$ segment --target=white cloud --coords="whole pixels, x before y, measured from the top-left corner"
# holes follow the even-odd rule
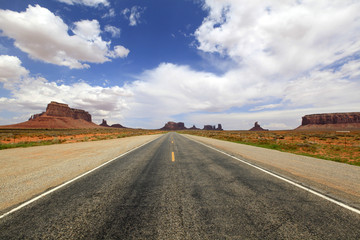
[[[118,28],[114,26],[108,25],[105,26],[105,31],[110,33],[111,34],[113,38],[118,37],[120,37],[121,30]]]
[[[98,20],[83,20],[74,23],[73,35],[68,34],[69,28],[60,17],[55,15],[47,9],[37,5],[33,6],[29,5],[25,12],[16,12],[8,10],[0,10],[0,24],[3,35],[15,39],[14,45],[23,51],[29,54],[31,58],[54,64],[71,68],[87,68],[90,66],[83,62],[94,63],[103,63],[112,60],[108,57],[117,57],[117,55],[112,54],[110,48],[110,42],[103,41],[100,35],[101,32]]]
[[[112,8],[108,10],[110,11],[109,12],[103,15],[102,18],[111,18],[116,16],[115,10],[116,9]]]
[[[206,0],[204,8],[208,10],[209,14],[200,27],[196,30],[195,35],[198,41],[198,49],[207,52],[215,52],[229,56],[240,64],[239,66],[248,68],[268,76],[279,74],[283,77],[289,78],[320,65],[326,65],[360,50],[360,42],[353,39],[359,39],[360,35],[359,29],[360,23],[358,16],[360,9],[360,2],[350,0],[332,1],[282,1],[278,0],[270,1],[217,0]]]
[[[87,20],[83,20],[81,21],[75,22],[74,25],[75,26],[72,30],[74,34],[82,38],[87,41],[93,41],[100,40],[101,42],[101,38],[99,36],[101,32],[99,22],[96,20],[91,20],[93,21]]]
[[[0,110],[14,111],[21,114],[24,118],[20,121],[25,121],[32,114],[44,111],[46,105],[52,101],[56,101],[65,103],[72,107],[82,109],[89,111],[95,121],[100,121],[101,118],[122,119],[122,112],[128,108],[127,101],[132,95],[131,90],[116,86],[109,87],[92,86],[84,82],[79,82],[72,84],[67,84],[51,82],[41,77],[32,77],[28,75],[28,71],[21,66],[21,62],[18,58],[9,56],[0,56],[0,64],[1,72],[11,73],[13,74],[0,74],[1,80],[9,82],[5,88],[11,91],[11,97],[8,98],[4,97],[0,98]],[[15,69],[13,65],[16,65]]]
[[[329,112],[358,111],[360,82],[348,79],[356,76],[352,74],[360,72],[359,60],[347,63],[338,71],[314,69],[307,77],[300,77],[289,82],[267,81],[256,77],[245,71],[233,70],[219,76],[212,73],[195,71],[188,66],[184,66],[167,63],[160,64],[157,68],[146,71],[139,76],[137,81],[124,87],[134,92],[134,97],[129,100],[129,109],[123,113],[128,119],[137,119],[138,125],[145,127],[157,127],[153,124],[173,119],[181,115],[187,124],[194,124],[198,125],[223,123],[226,129],[246,129],[251,127],[255,121],[263,121],[264,125],[278,130],[282,125],[288,128],[294,128],[298,126],[302,116],[310,113]],[[233,114],[225,113],[230,109],[235,108],[239,109],[258,104],[249,111],[242,111],[232,110]],[[274,98],[281,103],[272,103]],[[148,123],[150,118],[152,122]]]
[[[14,56],[2,55],[0,55],[0,82],[2,82],[6,84],[8,81],[16,81],[22,77],[28,74],[28,70],[21,66],[21,62],[20,59]]]
[[[57,0],[57,1],[65,3],[71,5],[77,4],[89,6],[94,7],[96,7],[101,4],[105,6],[109,6],[110,5],[108,1],[106,0]]]
[[[115,46],[114,49],[115,57],[119,57],[122,58],[127,57],[127,56],[129,53],[131,51],[122,46]]]
[[[143,8],[139,6],[133,6],[131,9],[127,8],[122,11],[122,15],[123,14],[125,18],[129,20],[129,25],[131,26],[135,26],[142,22],[140,21],[141,15],[145,10],[147,8]]]

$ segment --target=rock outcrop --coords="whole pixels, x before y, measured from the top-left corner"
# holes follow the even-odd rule
[[[183,122],[178,122],[178,123],[170,121],[171,122],[166,123],[164,127],[159,130],[171,131],[184,130],[188,129],[188,128],[186,128]],[[204,125],[203,131],[204,130],[223,130],[221,124],[218,124],[218,127],[210,125]],[[195,127],[197,126],[193,125],[193,127],[189,128],[190,131],[191,130],[202,130],[200,129]]]
[[[268,131],[268,129],[264,129],[257,123],[259,122],[255,122],[254,125],[255,126],[248,131]]]
[[[191,130],[199,130],[201,129],[197,128],[194,124],[191,128],[188,129]]]
[[[120,124],[112,124],[111,127],[114,128],[127,128],[125,127]]]
[[[104,127],[120,128],[126,128],[120,124],[114,124],[110,126],[108,125],[106,120],[104,119],[103,119],[101,124],[98,125]]]
[[[98,125],[100,126],[107,127],[111,127],[106,123],[108,122],[104,119],[102,119],[102,123]]]
[[[170,121],[167,123],[166,123],[164,127],[159,130],[174,131],[179,130],[183,130],[187,129],[184,124],[183,122],[178,122],[178,123]]]
[[[204,125],[203,131],[204,130],[215,130],[222,131],[223,129],[222,130],[222,125],[220,124],[219,123],[217,129],[215,125],[214,126],[210,125]]]
[[[360,112],[352,112],[348,113],[334,113],[316,114],[306,115],[302,117],[302,124],[296,130],[329,130],[334,129],[338,130],[349,129],[360,129]]]
[[[59,103],[52,101],[53,102],[49,103],[47,107],[45,112],[38,114],[32,115],[29,120],[33,120],[38,118],[39,117],[43,116],[62,117],[67,117],[75,119],[82,119],[88,122],[92,122],[91,117],[91,115],[87,112],[83,110],[70,108],[67,104]]]
[[[91,122],[91,115],[87,112],[83,110],[70,108],[67,104],[52,102],[47,105],[46,111],[39,114],[32,115],[28,121],[21,123],[10,125],[5,126],[1,126],[1,128],[25,128],[36,129],[40,128],[45,129],[56,129],[79,128],[99,128],[99,126]]]

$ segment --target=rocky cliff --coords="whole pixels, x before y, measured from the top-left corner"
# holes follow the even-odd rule
[[[75,119],[80,119],[84,120],[88,122],[92,122],[91,115],[87,112],[83,110],[70,108],[67,104],[59,103],[52,101],[53,102],[49,103],[47,107],[45,112],[38,114],[32,115],[29,120],[33,120],[37,118],[42,116],[59,117],[67,117]]]
[[[64,129],[75,128],[79,129],[84,128],[101,128],[97,125],[91,122],[91,115],[87,112],[83,110],[70,108],[67,104],[65,104],[54,102],[52,102],[47,105],[46,111],[39,114],[32,115],[28,121],[16,124],[4,126],[0,126],[2,128],[14,128],[47,129]]]
[[[333,124],[354,123],[360,123],[360,112],[353,112],[351,113],[337,113],[317,114],[305,115],[302,119],[302,126],[312,124]]]
[[[178,123],[170,121],[167,123],[166,123],[164,127],[159,130],[175,131],[178,130],[182,130],[187,129],[184,124],[183,122],[178,122]]]
[[[255,122],[254,125],[255,126],[248,131],[268,131],[268,129],[264,129],[257,123],[259,122]]]
[[[178,123],[170,121],[171,122],[166,123],[164,127],[159,130],[172,131],[183,130],[189,129],[185,127],[185,126],[183,122],[178,122]],[[218,124],[218,127],[210,125],[204,125],[203,131],[204,130],[223,130],[221,124]],[[191,130],[200,130],[198,127],[197,129],[195,125],[192,126],[194,127],[189,128],[190,131]]]
[[[204,125],[203,131],[204,130],[215,130],[222,131],[223,129],[222,130],[222,125],[220,124],[219,123],[217,129],[215,126],[209,125]]]
[[[338,130],[347,129],[360,129],[360,112],[351,112],[349,113],[334,113],[316,114],[306,115],[302,117],[302,124],[296,129],[300,130],[325,129],[323,130],[330,129],[328,130],[334,129]]]

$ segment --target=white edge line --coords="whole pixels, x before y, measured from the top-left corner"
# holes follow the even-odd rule
[[[360,214],[360,210],[353,207],[347,205],[341,202],[322,194],[311,189],[301,185],[295,182],[280,176],[260,167],[257,166],[246,161],[229,154],[218,149],[198,141],[193,139],[190,139],[209,148],[219,152],[232,158],[243,163],[255,168],[272,176],[284,181],[297,187],[313,194],[322,198],[338,205],[355,213]]]
[[[136,150],[149,143],[157,139],[158,139],[158,137],[156,138],[151,140],[126,152],[102,164],[78,176],[58,186],[43,193],[36,197],[31,199],[12,209],[4,214],[0,216],[0,220],[1,219],[12,213],[13,213],[36,201],[50,194],[79,179],[102,167],[114,161],[119,158],[123,157],[131,152]]]

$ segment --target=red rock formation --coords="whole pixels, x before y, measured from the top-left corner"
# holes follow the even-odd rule
[[[334,129],[338,130],[345,129],[360,129],[360,112],[352,112],[350,113],[334,113],[316,114],[306,115],[302,117],[302,124],[296,130],[307,130],[318,129],[329,130]]]
[[[82,119],[86,121],[91,122],[91,115],[87,112],[83,110],[70,108],[67,104],[59,103],[53,101],[49,104],[48,105],[45,113],[47,116],[64,117],[69,117],[75,119]]]
[[[111,127],[116,128],[127,128],[125,127],[120,124],[114,124],[112,125],[111,126]]]
[[[360,112],[353,112],[351,113],[337,113],[317,114],[305,115],[302,119],[302,126],[310,124],[330,124],[351,123],[360,123]]]
[[[64,104],[55,102],[51,102],[47,107],[45,112],[39,114],[35,114],[30,117],[29,121],[13,125],[1,126],[1,128],[99,128],[99,126],[91,122],[91,115],[87,112],[83,110],[70,108],[67,104]]]
[[[254,127],[249,130],[250,131],[268,131],[268,129],[264,129],[257,123],[259,122],[255,122]]]
[[[191,128],[188,129],[193,130],[199,130],[201,129],[197,128],[194,124]]]
[[[104,119],[103,119],[101,124],[98,125],[100,126],[107,127],[111,127],[106,123],[108,122]]]
[[[173,122],[169,121],[171,122],[166,123],[164,127],[159,130],[163,130],[170,131],[183,130],[187,128],[185,127],[183,122],[177,122],[179,123]]]
[[[215,126],[209,125],[204,125],[203,131],[204,130],[215,130]]]

